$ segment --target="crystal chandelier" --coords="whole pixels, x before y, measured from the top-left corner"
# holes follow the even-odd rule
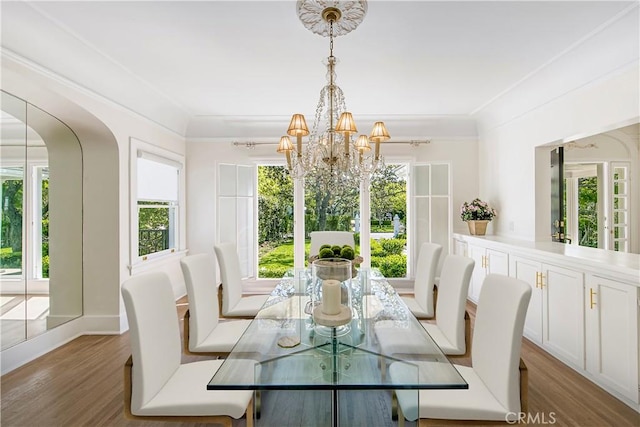
[[[351,112],[347,111],[344,95],[340,87],[335,84],[336,78],[335,68],[337,60],[333,53],[334,37],[346,34],[355,29],[363,21],[367,8],[366,0],[345,2],[325,0],[302,0],[297,2],[297,13],[304,26],[313,32],[329,38],[329,55],[325,62],[327,69],[327,84],[322,88],[314,119],[312,130],[308,129],[304,115],[300,114],[293,114],[286,136],[281,137],[277,152],[285,154],[287,161],[287,170],[294,179],[311,178],[319,182],[332,183],[369,179],[373,173],[384,166],[383,158],[380,154],[380,143],[390,138],[383,121],[376,122],[369,136],[362,134],[356,137],[358,131]],[[302,138],[306,136],[310,137],[304,148]],[[288,136],[296,136],[295,147]],[[373,153],[370,142],[375,144]]]

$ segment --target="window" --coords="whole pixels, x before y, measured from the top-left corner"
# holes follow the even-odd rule
[[[181,222],[182,215],[181,210],[184,205],[181,201],[184,186],[182,173],[183,169],[183,160],[182,156],[166,151],[145,143],[132,139],[132,231],[132,265],[159,256],[172,253],[183,247],[181,240],[183,226]]]
[[[411,277],[413,255],[423,242],[431,241],[442,245],[444,253],[449,253],[451,230],[450,166],[446,163],[423,164],[412,167],[407,162],[388,165],[373,177],[369,190],[361,193],[358,188],[325,188],[309,179],[304,180],[304,189],[291,179],[282,166],[260,165],[218,164],[217,191],[218,242],[236,242],[243,278],[276,279],[293,267],[305,265],[308,257],[309,233],[315,230],[354,230],[357,252],[362,255],[367,255],[372,266],[378,268],[389,278],[401,279]],[[366,233],[371,237],[369,244],[360,241],[360,232]]]

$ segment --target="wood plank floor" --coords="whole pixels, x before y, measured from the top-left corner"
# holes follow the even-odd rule
[[[123,416],[123,365],[130,353],[128,333],[118,336],[83,336],[7,374],[0,379],[0,425],[5,427],[58,426],[134,426],[140,427],[167,424],[144,421],[126,420]],[[557,426],[604,427],[640,426],[640,415],[592,383],[525,339],[522,355],[529,369],[529,406],[531,414],[538,414],[539,425],[552,423]],[[180,300],[177,306],[178,315],[181,319],[188,305]],[[183,362],[197,361],[198,357],[183,356]],[[474,321],[475,307],[469,304],[468,308]],[[244,420],[233,421],[236,427],[244,426]],[[195,426],[196,424],[175,423],[184,426]],[[456,363],[469,364],[468,359]]]

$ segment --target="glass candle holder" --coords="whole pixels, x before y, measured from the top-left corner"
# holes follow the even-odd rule
[[[313,309],[313,317],[317,333],[327,336],[335,335],[340,336],[349,332],[352,315],[352,288],[351,283],[352,265],[350,260],[339,258],[327,258],[313,261],[312,266],[312,285],[311,298]]]

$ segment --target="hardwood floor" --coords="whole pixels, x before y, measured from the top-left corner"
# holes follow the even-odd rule
[[[2,377],[0,381],[0,424],[7,427],[38,426],[148,426],[167,424],[144,421],[126,420],[123,416],[123,365],[130,354],[128,332],[120,336],[83,336]],[[524,339],[522,355],[529,369],[529,411],[539,421],[528,425],[584,426],[603,427],[640,426],[640,414],[619,401],[530,342]],[[182,300],[176,307],[181,320],[187,306]],[[197,361],[200,357],[183,355],[183,362]],[[473,322],[476,308],[469,304],[468,308]],[[244,426],[244,420],[233,421],[236,427]],[[455,363],[469,364],[469,360],[460,360]],[[174,423],[183,426],[195,426],[196,424]]]

